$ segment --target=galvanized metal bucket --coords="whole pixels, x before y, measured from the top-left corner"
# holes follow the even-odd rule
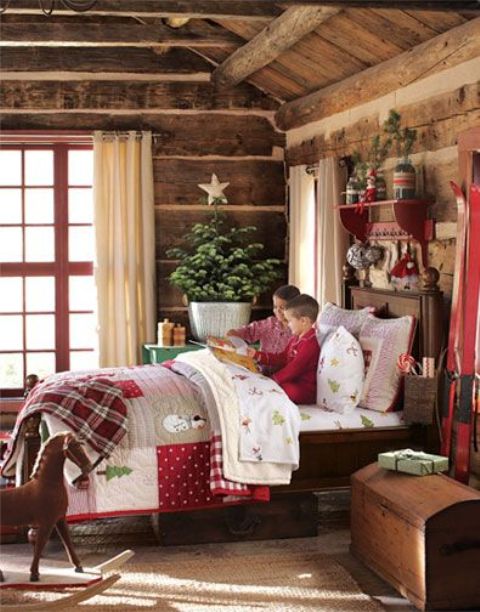
[[[230,329],[239,327],[248,323],[250,319],[251,309],[251,303],[219,302],[190,302],[188,306],[190,325],[193,336],[200,341],[204,341],[208,335],[217,336],[223,336]]]

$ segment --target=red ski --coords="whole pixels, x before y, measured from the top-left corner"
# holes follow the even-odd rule
[[[460,343],[461,349],[459,356],[458,380],[459,392],[458,408],[456,414],[456,439],[454,463],[456,479],[462,482],[468,483],[473,419],[476,409],[475,374],[476,369],[477,327],[479,311],[480,275],[480,185],[472,184],[470,191],[466,219],[467,236],[465,268],[464,273],[463,303],[462,324],[461,329],[462,339]]]
[[[451,450],[452,429],[455,410],[457,390],[457,383],[460,365],[459,358],[459,342],[461,338],[461,317],[463,309],[463,296],[465,261],[465,252],[467,225],[467,205],[464,195],[459,186],[452,182],[451,186],[455,195],[457,204],[457,232],[454,275],[448,343],[446,378],[444,382],[444,391],[442,425],[442,442],[441,451],[442,455],[449,457]]]

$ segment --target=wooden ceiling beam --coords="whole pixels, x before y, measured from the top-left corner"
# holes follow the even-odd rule
[[[50,80],[12,80],[3,78],[0,83],[0,111],[5,112],[13,112],[27,111],[33,114],[53,110],[62,111],[104,111],[128,113],[149,112],[196,111],[200,110],[230,112],[245,111],[263,114],[262,111],[270,112],[278,109],[278,103],[249,84],[223,91],[216,90],[210,82],[175,81],[167,82],[156,82],[133,80],[75,80],[61,81],[53,79],[51,74]]]
[[[304,7],[291,7],[244,45],[238,49],[212,72],[212,79],[215,84],[221,87],[229,87],[237,84],[273,61],[280,55],[332,16],[338,13],[339,9],[332,8]]]
[[[51,21],[46,28],[45,23],[32,22],[18,23],[2,23],[0,47],[27,46],[25,45],[55,47],[63,46],[78,47],[98,47],[103,46],[134,47],[227,47],[238,46],[240,39],[219,27],[215,27],[205,22],[190,23],[179,29],[173,29],[163,24],[150,25],[146,24],[109,24],[107,28],[105,24],[79,23],[71,24]]]
[[[282,9],[273,3],[260,1],[200,0],[178,0],[174,2],[170,0],[97,0],[95,6],[88,11],[88,15],[99,16],[129,16],[164,18],[177,17],[225,19],[257,20],[264,21],[274,18],[282,13]],[[8,9],[8,13],[15,14],[39,15],[40,11],[38,0],[14,0]],[[57,3],[53,16],[58,15],[66,16],[79,15],[75,11],[66,9],[61,3]]]
[[[478,0],[282,0],[281,4],[287,7],[300,4],[312,6],[333,6],[339,8],[378,8],[408,10],[414,9],[425,10],[454,11],[473,10],[480,11]]]
[[[52,80],[52,72],[58,80],[62,77],[71,79],[86,78],[92,79],[96,78],[125,79],[149,79],[153,81],[181,79],[209,80],[212,67],[210,63],[188,49],[174,47],[157,54],[154,49],[130,47],[122,47],[121,60],[115,47],[64,47],[53,50],[47,47],[23,47],[2,48],[0,64],[0,79],[27,79],[46,78]],[[78,77],[79,73],[83,73],[86,77]]]
[[[276,115],[276,121],[280,129],[287,130],[298,127],[359,105],[411,84],[432,74],[480,56],[480,18],[476,18],[448,31],[388,60],[345,79],[339,82],[282,105]]]

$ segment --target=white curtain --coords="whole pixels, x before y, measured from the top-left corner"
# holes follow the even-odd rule
[[[133,365],[139,363],[142,343],[154,341],[156,316],[155,299],[155,240],[152,141],[150,132],[133,132],[123,135],[95,132],[94,137],[94,223],[96,239],[96,252],[95,275],[98,297],[99,361],[101,367]]]
[[[302,292],[315,295],[315,271],[314,267],[315,255],[315,178],[307,173],[304,165],[290,167],[289,176],[289,283],[298,286]]]
[[[348,236],[340,221],[339,211],[334,208],[336,204],[342,202],[341,193],[345,188],[345,173],[339,166],[337,158],[326,158],[319,161],[316,176],[317,180],[316,199],[316,230],[317,236],[316,255],[316,263],[315,296],[321,307],[327,302],[332,302],[341,305],[342,270],[348,245]]]

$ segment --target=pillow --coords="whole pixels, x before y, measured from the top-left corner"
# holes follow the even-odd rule
[[[317,373],[317,404],[323,408],[343,414],[351,414],[359,402],[364,380],[364,361],[360,343],[349,333],[345,327],[341,326],[329,335],[321,349]]]
[[[397,367],[397,359],[401,353],[410,353],[413,341],[415,326],[415,318],[411,316],[406,316],[394,319],[380,319],[372,315],[369,315],[360,332],[360,344],[363,350],[366,370],[366,378],[360,403],[361,407],[382,412],[387,412],[395,409],[400,389],[401,375]]]
[[[329,302],[326,303],[319,316],[317,323],[317,335],[320,345],[325,340],[329,333],[330,333],[340,326],[342,326],[350,333],[358,338],[362,326],[367,319],[368,315],[374,311],[374,307],[368,307],[358,310],[349,310],[341,308]]]

